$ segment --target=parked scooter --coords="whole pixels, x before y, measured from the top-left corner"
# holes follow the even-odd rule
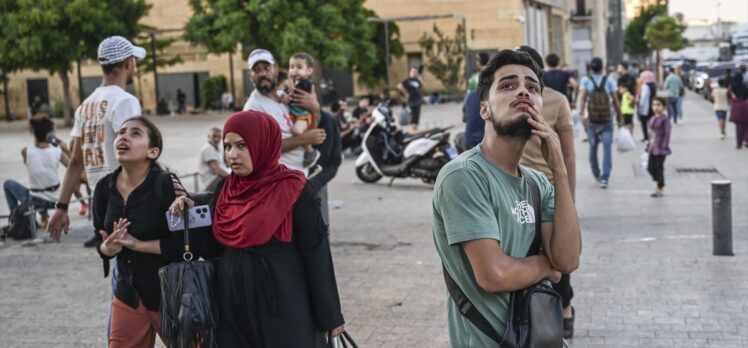
[[[355,163],[357,177],[367,183],[375,183],[383,177],[391,177],[390,186],[395,178],[416,177],[427,183],[434,183],[441,168],[453,158],[457,156],[457,152],[449,143],[450,133],[447,131],[453,127],[437,128],[414,134],[405,134],[397,128],[387,103],[377,107],[372,114],[372,123],[363,138],[362,145],[363,152],[357,159]]]

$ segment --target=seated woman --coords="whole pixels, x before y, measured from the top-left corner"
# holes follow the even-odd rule
[[[324,334],[340,335],[343,331],[343,320],[326,227],[320,211],[320,201],[307,183],[303,173],[289,169],[279,163],[282,139],[279,125],[268,115],[260,112],[248,111],[232,115],[224,124],[223,135],[225,156],[233,171],[218,185],[215,195],[213,229],[215,237],[225,248],[217,269],[219,294],[221,303],[221,320],[219,332],[219,346],[224,347],[324,347]],[[186,197],[175,200],[171,211],[178,213],[193,203]]]
[[[67,167],[70,158],[63,152],[61,148],[49,143],[46,136],[54,130],[54,123],[47,116],[38,116],[30,119],[31,131],[35,139],[34,146],[24,147],[21,151],[23,161],[27,168],[30,187],[26,188],[18,181],[9,179],[4,182],[3,187],[8,206],[12,210],[20,205],[32,204],[42,217],[41,226],[46,225],[47,217],[47,209],[53,209],[59,193],[60,181],[58,175],[58,168],[60,163]]]
[[[156,334],[160,334],[160,317],[159,312],[161,293],[158,272],[159,268],[181,259],[183,246],[180,233],[173,233],[169,231],[165,214],[170,204],[180,192],[181,186],[172,174],[164,171],[156,162],[161,153],[163,141],[160,132],[152,122],[143,117],[136,117],[124,122],[114,140],[115,156],[120,165],[114,172],[104,177],[95,188],[93,206],[93,218],[94,226],[98,232],[97,249],[104,263],[104,276],[109,274],[109,260],[116,256],[117,278],[111,308],[111,321],[109,347],[154,347]],[[202,256],[212,237],[210,233],[193,237],[192,230],[190,235],[193,255]]]

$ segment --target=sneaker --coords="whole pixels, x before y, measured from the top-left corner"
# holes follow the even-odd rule
[[[96,236],[93,236],[92,238],[83,243],[84,247],[90,248],[91,247],[95,247],[97,243],[97,240]]]
[[[308,179],[310,179],[317,175],[321,173],[322,169],[323,169],[321,165],[316,165],[310,169]]]
[[[318,150],[314,149],[310,152],[305,152],[304,156],[303,167],[307,168],[313,165],[317,162],[320,157],[320,153]]]
[[[726,134],[724,133],[723,132],[720,136],[720,139],[723,140],[726,138]]]
[[[79,215],[82,216],[86,216],[88,213],[88,205],[85,201],[81,201],[80,207],[79,210]]]
[[[608,181],[606,180],[599,180],[599,184],[600,188],[605,189],[608,187]]]

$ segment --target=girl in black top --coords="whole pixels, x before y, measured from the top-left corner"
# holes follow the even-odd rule
[[[143,117],[137,117],[124,122],[114,141],[115,155],[120,164],[119,168],[102,179],[95,188],[93,209],[94,225],[99,234],[97,249],[103,261],[105,277],[109,272],[109,260],[117,256],[116,268],[119,274],[116,284],[112,306],[109,347],[152,347],[160,327],[159,307],[160,301],[159,268],[180,259],[181,242],[179,235],[169,231],[165,215],[170,203],[176,198],[175,187],[182,188],[172,175],[162,170],[156,161],[162,151],[162,139],[158,128],[150,121]]]

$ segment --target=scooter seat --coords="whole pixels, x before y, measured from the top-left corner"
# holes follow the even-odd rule
[[[422,138],[434,133],[435,132],[440,130],[440,128],[433,128],[431,129],[414,133],[407,133],[405,134],[403,139],[404,143],[406,143],[416,139]]]

